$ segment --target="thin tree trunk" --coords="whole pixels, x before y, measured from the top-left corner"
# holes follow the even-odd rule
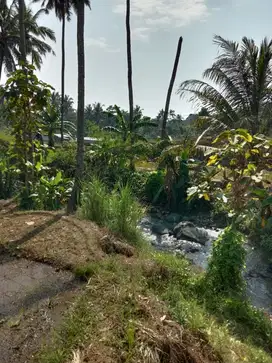
[[[173,88],[175,80],[179,62],[182,45],[183,39],[184,38],[180,37],[178,43],[177,49],[176,56],[172,73],[168,90],[166,101],[163,118],[162,124],[161,137],[162,139],[166,139],[167,137],[166,127],[169,110],[170,102]]]
[[[78,67],[78,91],[77,126],[77,149],[76,164],[75,181],[71,196],[68,203],[67,210],[68,213],[71,213],[75,211],[79,202],[80,195],[81,183],[83,178],[84,166],[84,117],[85,95],[85,65],[84,42],[84,21],[85,5],[83,1],[79,1],[77,11],[77,45]]]
[[[18,0],[19,8],[19,18],[20,36],[20,47],[19,45],[20,53],[20,61],[26,63],[26,43],[25,24],[25,4],[24,0]]]
[[[65,86],[65,22],[65,12],[63,12],[62,25],[62,59],[61,78],[61,143],[63,143],[64,137],[64,106]]]
[[[132,65],[131,44],[131,40],[130,19],[130,0],[126,0],[126,5],[127,3],[126,10],[126,24],[127,44],[127,57],[128,77],[128,84],[129,104],[129,118],[130,132],[132,132],[133,128],[133,110],[134,112],[133,105],[133,95],[132,74]]]
[[[1,82],[2,68],[3,70],[4,55],[4,50],[2,46],[0,48],[0,80]]]

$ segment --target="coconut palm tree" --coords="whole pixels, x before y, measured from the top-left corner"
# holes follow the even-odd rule
[[[25,34],[25,38],[23,42],[23,48],[22,46],[20,29],[19,28],[20,18],[19,9],[17,4],[15,1],[9,6],[3,2],[0,7],[0,37],[1,41],[0,46],[0,76],[4,65],[6,72],[13,72],[16,68],[16,63],[22,59],[21,53],[27,53],[22,58],[29,56],[36,67],[40,69],[42,62],[42,56],[45,56],[48,52],[54,54],[52,47],[44,41],[48,39],[56,41],[54,33],[51,29],[38,24],[39,17],[47,11],[44,9],[40,9],[37,13],[33,13],[32,9],[28,7],[24,7],[23,11],[24,13],[24,22],[23,26]]]
[[[42,113],[41,118],[41,125],[42,131],[46,133],[48,137],[48,146],[53,147],[54,147],[54,134],[60,131],[61,127],[60,116],[60,114],[56,107],[49,105],[46,110]],[[67,134],[72,138],[74,138],[76,131],[74,124],[69,121],[64,121],[63,124],[64,128],[64,132]]]
[[[61,141],[63,141],[63,131],[64,109],[65,86],[65,37],[66,21],[70,21],[71,17],[71,7],[72,1],[68,0],[42,0],[42,6],[49,10],[54,10],[57,18],[62,22],[62,42],[61,40],[62,45],[61,47],[62,51],[62,55],[61,76],[61,129]],[[41,0],[33,0],[33,2],[40,2]]]
[[[73,98],[68,95],[64,95],[63,109],[64,119],[72,121],[74,121],[75,111],[73,107],[74,102]],[[56,107],[60,114],[61,116],[62,108],[62,98],[59,92],[52,92],[51,97],[51,103]]]
[[[132,74],[132,64],[131,39],[130,18],[130,11],[131,7],[130,0],[126,0],[126,26],[127,46],[127,64],[128,70],[127,68],[128,74],[128,84],[129,104],[129,115],[130,131],[132,131],[133,125],[134,106],[133,105],[133,95]]]
[[[73,6],[77,15],[77,47],[78,69],[78,93],[77,116],[77,152],[76,161],[75,182],[67,208],[67,212],[70,213],[76,210],[80,195],[81,182],[83,177],[84,169],[84,133],[85,129],[84,122],[85,96],[85,61],[84,38],[85,16],[85,6],[88,6],[90,9],[90,0],[74,0]]]
[[[217,35],[214,38],[214,43],[219,46],[220,53],[210,68],[206,69],[202,77],[215,84],[215,87],[207,82],[198,80],[189,80],[181,83],[178,92],[181,96],[189,94],[191,100],[196,102],[198,105],[206,108],[209,114],[210,124],[217,125],[224,128],[233,128],[242,127],[246,128],[253,134],[260,132],[268,133],[272,126],[271,122],[272,116],[272,40],[264,38],[258,47],[253,40],[246,37],[242,38],[241,44],[233,41],[227,40]]]
[[[147,141],[146,138],[139,134],[139,130],[142,128],[157,127],[157,124],[152,122],[149,117],[143,117],[141,113],[136,114],[133,118],[132,127],[132,130],[131,127],[130,119],[127,119],[124,114],[116,104],[114,107],[114,113],[108,113],[108,116],[115,119],[116,126],[107,126],[102,129],[113,132],[119,134],[124,142],[126,142],[129,140],[133,142],[138,140]]]
[[[42,59],[48,54],[55,54],[52,48],[46,41],[47,39],[51,41],[56,42],[55,34],[53,30],[47,27],[38,25],[38,21],[41,15],[48,14],[48,11],[44,8],[40,9],[35,14],[30,7],[25,7],[25,22],[24,24],[26,36],[26,56],[30,56],[31,62],[37,69],[41,69]]]
[[[19,46],[20,54],[20,61],[24,63],[26,63],[26,38],[25,19],[25,4],[24,0],[18,0],[18,10],[19,20],[20,40]]]
[[[8,6],[5,1],[1,1],[0,6],[0,40],[1,38],[0,47],[0,78],[1,80],[2,70],[4,65],[6,72],[11,73],[15,68],[15,64],[13,55],[13,51],[16,45],[18,45],[18,20],[15,16],[15,10],[13,6]]]

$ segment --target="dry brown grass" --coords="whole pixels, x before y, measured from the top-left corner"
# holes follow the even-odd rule
[[[1,235],[0,238],[0,249],[39,261],[43,261],[65,268],[73,268],[79,264],[85,264],[88,262],[101,259],[104,255],[99,243],[102,236],[98,228],[92,223],[78,220],[72,217],[67,217],[59,213],[47,212],[30,212],[28,213],[17,213],[1,215],[0,222]]]

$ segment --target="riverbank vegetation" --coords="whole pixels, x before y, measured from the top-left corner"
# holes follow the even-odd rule
[[[12,199],[19,210],[65,211],[87,221],[94,222],[103,233],[108,255],[96,261],[72,265],[75,275],[86,281],[87,285],[50,342],[37,355],[37,362],[65,363],[69,361],[80,363],[97,356],[97,362],[271,362],[272,344],[272,326],[269,313],[253,307],[245,293],[244,269],[246,262],[245,240],[249,240],[254,247],[271,258],[272,206],[271,183],[272,150],[271,97],[272,41],[264,39],[258,47],[252,39],[243,38],[240,44],[215,36],[214,41],[219,47],[220,53],[211,67],[204,72],[204,77],[217,85],[216,89],[204,81],[192,80],[183,82],[179,88],[180,96],[191,95],[199,110],[194,121],[188,124],[169,107],[182,45],[180,37],[176,59],[165,107],[155,119],[145,116],[142,109],[133,103],[132,61],[130,27],[130,1],[128,0],[126,19],[129,104],[128,112],[115,105],[106,108],[101,104],[85,105],[84,90],[84,17],[85,5],[90,6],[89,1],[72,3],[64,6],[47,1],[45,13],[54,8],[64,27],[75,7],[78,25],[78,94],[77,111],[73,107],[73,100],[64,93],[64,62],[62,69],[62,94],[55,92],[51,86],[38,79],[36,71],[42,64],[42,55],[53,50],[43,41],[47,38],[55,40],[53,32],[37,24],[38,18],[20,1],[18,6],[2,3],[3,22],[14,25],[13,31],[8,27],[1,67],[5,66],[9,77],[1,88],[0,179],[0,199]],[[206,216],[216,227],[219,221],[225,229],[214,243],[207,271],[199,271],[184,258],[154,251],[139,229],[139,223],[145,214],[151,212],[167,216],[174,214],[185,220],[192,216]],[[56,131],[60,131],[60,140],[56,141]]]

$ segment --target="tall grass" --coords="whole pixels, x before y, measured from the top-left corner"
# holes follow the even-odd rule
[[[142,206],[136,201],[132,194],[130,187],[127,185],[123,187],[119,185],[118,189],[109,197],[110,207],[110,217],[109,226],[112,231],[120,235],[129,241],[136,241],[139,236],[138,224],[140,219],[144,216],[144,210]]]
[[[101,226],[105,225],[109,218],[109,204],[108,193],[103,183],[97,178],[93,178],[90,182],[85,184],[83,191],[82,198],[82,205],[79,213],[82,218],[94,221]]]
[[[86,183],[83,189],[82,205],[80,209],[79,214],[82,218],[94,221],[99,225],[107,227],[114,233],[125,239],[129,242],[135,244],[139,242],[141,238],[139,229],[137,228],[138,223],[144,214],[144,209],[133,196],[130,188],[128,185],[124,186],[118,185],[112,193],[108,191],[103,183],[98,178],[93,178],[90,182]]]

